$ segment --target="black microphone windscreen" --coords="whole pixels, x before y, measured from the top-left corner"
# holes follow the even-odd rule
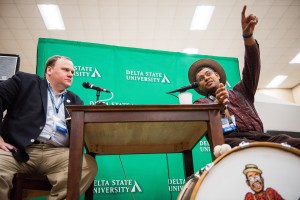
[[[191,85],[191,89],[199,87],[199,83],[197,82],[193,82]]]
[[[87,82],[83,82],[82,86],[85,88],[90,88],[90,84]]]

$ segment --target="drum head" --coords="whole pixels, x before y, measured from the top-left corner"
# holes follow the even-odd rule
[[[255,142],[249,144],[247,148],[237,147],[216,159],[213,163],[213,167],[209,171],[205,171],[201,176],[194,189],[192,194],[191,199],[204,200],[235,199],[245,199],[246,194],[251,196],[255,190],[266,193],[266,189],[271,194],[277,193],[284,199],[300,199],[300,150],[293,148],[286,148],[279,144],[266,142]],[[259,184],[255,186],[254,182],[260,182],[260,186]]]

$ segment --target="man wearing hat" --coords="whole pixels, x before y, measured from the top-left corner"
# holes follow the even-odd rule
[[[254,193],[248,192],[245,196],[244,200],[254,200],[258,199],[267,200],[271,199],[274,200],[283,200],[283,199],[279,193],[275,190],[271,188],[266,188],[268,189],[264,190],[264,179],[261,174],[262,174],[262,170],[261,170],[254,164],[247,164],[244,169],[243,172],[245,174],[246,178],[246,182],[247,184],[251,189]]]
[[[284,134],[273,136],[264,132],[263,124],[254,106],[254,99],[259,79],[261,65],[260,62],[260,57],[259,46],[253,35],[255,27],[258,22],[258,18],[252,14],[245,16],[246,6],[244,6],[242,13],[241,20],[245,50],[245,62],[242,74],[242,80],[234,86],[233,90],[228,90],[225,88],[226,82],[226,75],[224,70],[220,64],[211,59],[201,59],[192,64],[188,72],[188,78],[191,83],[195,82],[199,82],[199,87],[194,89],[200,94],[205,96],[207,98],[200,98],[193,103],[197,104],[218,103],[225,105],[224,110],[221,112],[222,116],[222,125],[225,141],[225,143],[230,145],[231,147],[238,146],[243,141],[248,142],[259,141],[263,141],[281,143],[285,142],[294,147],[300,149],[300,139],[291,137]]]

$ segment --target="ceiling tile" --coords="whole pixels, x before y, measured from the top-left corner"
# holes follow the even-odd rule
[[[24,22],[26,26],[26,27],[30,27],[30,29],[35,30],[43,30],[45,29],[45,25],[42,19],[38,18],[23,18]]]
[[[21,16],[25,18],[32,18],[41,17],[40,12],[39,12],[37,4],[21,4],[17,6],[18,9]]]
[[[22,40],[17,40],[19,46],[24,52],[28,51],[32,50],[30,51],[35,51],[36,53],[37,46],[37,42],[33,41],[35,40],[29,39],[20,39]],[[33,55],[35,54],[30,54]],[[29,53],[28,55],[30,55]]]
[[[17,41],[11,39],[9,40],[4,40],[0,39],[0,43],[2,44],[3,48],[7,49],[8,50],[12,50],[16,49],[16,52],[21,48],[19,47]]]
[[[17,8],[15,4],[5,4],[1,3],[0,6],[0,16],[3,17],[10,17],[10,18],[12,17],[17,18],[21,17],[21,16],[18,9]]]
[[[82,20],[83,26],[83,30],[100,30],[101,26],[100,28],[100,22],[99,18],[85,18]]]
[[[99,16],[98,7],[96,6],[89,6],[81,5],[79,8],[79,12],[80,10],[81,17],[86,18],[99,18]]]
[[[80,18],[81,16],[80,9],[79,11],[79,6],[77,5],[59,5],[61,13],[62,17],[63,15],[64,21],[67,18]]]
[[[145,19],[146,18],[155,19],[157,14],[157,8],[156,6],[142,5],[144,6],[139,6],[138,8],[138,12],[139,18]]]
[[[288,6],[271,6],[267,13],[268,18],[281,18],[282,16],[288,8]]]
[[[30,39],[31,41],[32,37],[29,31],[27,30],[20,30],[15,29],[11,30],[11,31],[14,37],[14,39],[18,40],[23,39]]]
[[[1,40],[13,40],[14,38],[12,32],[9,30],[1,30],[0,35]]]
[[[116,18],[104,18],[106,19],[101,19],[101,30],[113,30],[115,32],[117,29],[118,31],[120,27],[119,23],[120,23],[118,19]]]
[[[119,6],[120,20],[122,20],[124,18],[133,18],[137,19],[138,15],[138,6],[134,6],[122,5],[124,6]]]
[[[27,27],[24,22],[23,18],[5,18],[5,21],[9,28],[12,29],[26,29]]]

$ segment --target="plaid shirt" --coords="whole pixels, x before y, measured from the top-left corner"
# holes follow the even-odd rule
[[[263,124],[254,106],[254,97],[257,87],[259,79],[261,65],[260,62],[260,57],[259,46],[257,42],[256,44],[249,46],[245,45],[245,59],[244,66],[242,74],[242,80],[234,86],[233,90],[228,90],[230,103],[228,104],[228,108],[230,115],[234,115],[236,122],[237,127],[239,132],[259,131],[263,133]],[[196,104],[203,104],[212,103],[211,99],[205,98],[200,98],[193,103]]]

